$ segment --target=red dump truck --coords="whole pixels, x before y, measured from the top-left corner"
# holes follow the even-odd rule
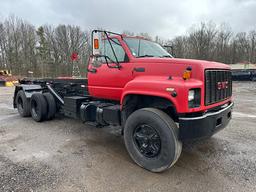
[[[221,63],[198,60],[173,58],[169,53],[158,44],[141,37],[133,37],[106,31],[94,30],[92,34],[92,52],[88,64],[88,79],[44,79],[22,80],[15,90],[13,104],[22,117],[32,116],[35,121],[39,122],[53,119],[56,113],[61,113],[68,117],[79,119],[83,122],[93,124],[98,127],[111,126],[119,126],[122,130],[126,148],[132,159],[140,166],[152,172],[162,172],[176,163],[182,151],[182,141],[186,140],[211,137],[215,133],[227,126],[231,118],[233,104],[232,99],[232,80],[230,66]]]

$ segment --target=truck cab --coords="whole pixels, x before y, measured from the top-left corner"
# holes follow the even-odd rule
[[[97,65],[93,66],[95,57],[89,60],[88,69],[88,89],[91,96],[118,101],[122,104],[126,96],[133,94],[148,95],[162,97],[171,101],[175,106],[177,113],[204,112],[209,109],[225,103],[231,101],[232,86],[230,66],[224,64],[215,62],[187,59],[180,59],[174,58],[163,48],[158,44],[141,37],[130,37],[123,35],[111,37],[111,41],[104,39],[101,43],[101,53]],[[209,96],[213,88],[217,88],[216,95]],[[183,78],[187,73],[190,77]],[[173,98],[172,93],[178,94]],[[195,105],[191,104],[194,99]],[[106,55],[107,59],[104,58]]]
[[[175,164],[181,153],[183,140],[207,138],[226,127],[232,116],[233,103],[232,98],[232,82],[230,66],[216,62],[188,59],[181,59],[175,58],[160,45],[142,37],[133,37],[106,31],[94,30],[92,34],[92,50],[88,65],[88,78],[81,82],[68,80],[67,83],[62,84],[64,80],[38,80],[28,83],[24,82],[15,88],[14,105],[22,116],[32,115],[33,120],[39,121],[52,119],[55,113],[60,112],[67,116],[80,119],[84,122],[92,122],[99,127],[112,125],[121,127],[127,151],[133,160],[140,166],[153,172],[161,172]],[[83,88],[79,91],[74,90],[74,86]],[[43,117],[48,114],[48,118]]]
[[[194,128],[188,128],[192,135],[187,134],[181,137],[187,139],[200,136],[200,132],[197,127],[203,128],[195,118],[200,118],[204,115],[212,111],[216,111],[227,106],[233,107],[232,96],[232,79],[230,67],[224,64],[215,62],[189,59],[181,59],[175,58],[171,55],[162,47],[158,44],[142,37],[131,37],[124,35],[119,35],[109,36],[98,31],[94,31],[92,37],[98,41],[97,49],[93,49],[96,54],[91,54],[95,57],[89,60],[88,69],[88,88],[90,95],[95,97],[118,101],[122,107],[126,105],[127,100],[132,97],[137,99],[137,106],[145,101],[149,100],[147,105],[154,105],[154,102],[161,101],[168,105],[172,115],[177,121],[187,128],[189,124],[195,121]],[[227,118],[216,119],[217,122],[209,122],[209,124],[214,124],[220,129],[231,116],[230,112]],[[93,63],[98,59],[96,66]],[[105,37],[100,39],[100,35]],[[193,117],[190,122],[190,117]]]

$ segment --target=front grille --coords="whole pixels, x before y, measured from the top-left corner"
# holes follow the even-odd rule
[[[224,100],[228,98],[232,95],[232,78],[231,71],[229,70],[206,70],[205,73],[205,105],[208,105],[216,103]]]

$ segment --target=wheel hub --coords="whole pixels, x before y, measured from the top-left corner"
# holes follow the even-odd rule
[[[155,157],[160,153],[161,147],[161,140],[159,135],[155,128],[152,127],[146,124],[142,124],[142,125],[137,126],[135,130],[133,135],[134,141],[136,146],[140,152],[140,153],[146,157],[151,158]]]

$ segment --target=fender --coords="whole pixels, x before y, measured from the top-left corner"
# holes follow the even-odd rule
[[[179,105],[178,104],[178,103],[183,100],[183,103],[186,99],[187,95],[181,93],[184,93],[184,81],[182,78],[174,77],[170,80],[166,75],[165,77],[161,76],[139,76],[137,77],[136,77],[131,81],[127,83],[123,90],[123,92],[121,98],[121,106],[123,105],[124,99],[127,95],[134,94],[156,96],[164,98],[172,102],[178,113],[181,109]],[[172,96],[170,91],[167,91],[167,88],[174,88],[174,90],[179,94],[175,97]]]
[[[122,106],[125,96],[132,94],[137,94],[155,96],[161,97],[166,99],[172,102],[178,113],[183,113],[189,111],[191,112],[195,110],[199,112],[200,108],[194,109],[189,109],[188,106],[188,93],[189,89],[194,88],[199,88],[203,89],[203,82],[199,80],[195,79],[184,80],[180,77],[173,77],[170,79],[166,76],[139,76],[137,77],[136,77],[131,81],[127,83],[123,90],[123,92],[121,98],[121,106]],[[172,88],[176,91],[177,95],[176,97],[172,96],[172,92],[167,90],[167,88]],[[203,102],[203,98],[201,98],[201,102]]]
[[[23,90],[27,99],[30,99],[33,93],[38,92],[42,93],[43,87],[41,85],[31,84],[19,84],[21,85],[17,85],[15,88],[13,100],[13,105],[15,109],[16,107],[16,102],[15,104],[16,96],[19,90]]]

